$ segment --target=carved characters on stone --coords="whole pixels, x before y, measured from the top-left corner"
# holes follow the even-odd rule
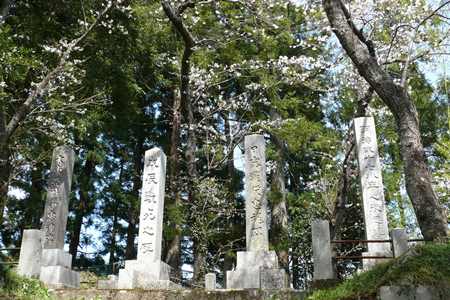
[[[251,135],[245,137],[245,172],[246,218],[246,227],[247,251],[268,250],[267,223],[266,175],[265,164],[265,144],[264,137],[260,135]]]
[[[364,215],[367,239],[372,240],[389,239],[386,210],[384,196],[381,171],[381,167],[379,159],[377,142],[374,121],[372,117],[363,117],[354,119],[354,127],[360,176],[360,183],[362,192]],[[388,252],[390,248],[389,244],[377,243],[368,243],[369,252]]]
[[[139,229],[139,235],[138,260],[144,260],[153,261],[160,260],[161,252],[162,222],[163,215],[164,196],[165,174],[166,158],[163,152],[158,148],[153,149],[146,151],[144,165],[143,183],[141,197],[141,207]]]

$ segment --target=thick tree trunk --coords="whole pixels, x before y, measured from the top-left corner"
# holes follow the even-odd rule
[[[91,180],[95,166],[95,162],[88,158],[85,163],[80,180],[80,187],[79,195],[80,199],[75,211],[75,217],[73,229],[71,236],[69,247],[69,252],[72,256],[72,264],[75,264],[76,259],[80,240],[81,229],[83,224],[83,219],[86,214],[88,210],[89,203],[89,191],[91,187]]]
[[[173,110],[172,117],[172,121],[169,163],[169,198],[170,204],[174,205],[178,209],[181,203],[178,177],[179,173],[179,161],[178,148],[180,144],[181,113],[181,100],[176,90],[174,88],[172,110]],[[165,260],[171,267],[174,276],[180,279],[181,256],[181,224],[173,223],[175,234],[172,240],[170,241]]]
[[[444,212],[432,187],[432,178],[427,166],[419,129],[419,119],[415,106],[405,88],[397,85],[388,73],[378,64],[369,51],[371,43],[367,41],[351,20],[350,15],[341,0],[323,0],[323,5],[334,33],[360,73],[388,107],[395,117],[400,143],[400,149],[404,167],[407,193],[413,204],[420,228],[425,239],[430,241],[447,235],[447,221]]]
[[[180,80],[180,84],[181,104],[184,110],[186,117],[188,129],[188,133],[185,157],[186,156],[189,185],[190,189],[188,192],[189,202],[195,202],[195,195],[192,187],[198,176],[196,161],[196,154],[197,142],[195,128],[194,129],[195,122],[194,111],[191,99],[190,84],[191,58],[194,52],[195,41],[191,33],[185,25],[181,15],[186,7],[175,10],[169,2],[169,1],[162,0],[161,4],[166,15],[182,38],[184,43],[184,51],[181,59]],[[200,250],[196,244],[199,242],[194,240],[194,270],[193,281],[195,282],[199,280],[199,276],[203,267],[203,258],[195,254]],[[196,4],[192,3],[193,7]]]
[[[276,167],[272,179],[272,191],[275,196],[272,200],[272,209],[271,213],[272,217],[272,223],[270,235],[270,243],[275,246],[281,267],[285,269],[288,275],[289,273],[289,250],[287,245],[288,231],[288,214],[286,200],[286,182],[284,169],[285,163],[284,154],[286,150],[286,146],[284,142],[276,136],[272,134],[271,138],[276,148]],[[280,114],[273,109],[271,109],[270,116],[272,120],[281,120],[282,118]]]

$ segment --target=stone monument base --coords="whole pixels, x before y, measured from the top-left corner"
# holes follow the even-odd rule
[[[41,265],[44,266],[62,266],[70,269],[72,264],[72,255],[68,253],[61,249],[43,249],[42,252],[41,261]]]
[[[66,287],[71,288],[78,288],[80,284],[80,277],[79,273],[71,270],[72,260],[72,255],[66,252],[62,249],[43,249],[41,259],[41,266],[39,278],[45,285],[51,288],[62,288]]]
[[[287,277],[285,270],[278,268],[278,259],[275,251],[239,251],[237,254],[237,265],[235,270],[231,271],[227,271],[226,278],[226,289],[250,289],[254,288],[269,289],[282,289],[287,287]]]
[[[136,288],[147,289],[166,289],[179,287],[177,284],[170,282],[170,266],[161,261],[150,262],[135,260],[126,260],[124,269],[119,270],[119,276],[117,284],[117,289],[132,289]]]
[[[78,272],[73,271],[68,268],[61,266],[46,266],[41,268],[40,275],[40,279],[47,287],[52,288],[78,288],[80,284],[80,277]]]
[[[108,279],[104,280],[98,280],[97,285],[97,289],[117,289],[118,283],[118,276],[116,275],[108,275]]]
[[[391,258],[381,259],[363,259],[363,270],[365,271],[369,270],[375,266],[375,265],[380,263],[389,261],[392,257],[392,252],[390,251],[386,252],[363,252],[362,255],[363,257],[372,256],[382,256],[389,257]]]

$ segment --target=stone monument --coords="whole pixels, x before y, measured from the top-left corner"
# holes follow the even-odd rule
[[[329,222],[325,220],[313,220],[311,225],[312,229],[312,247],[313,253],[314,273],[313,278],[315,281],[320,280],[325,280],[334,279],[335,275],[333,266],[331,245],[330,234]]]
[[[60,146],[54,149],[53,154],[50,174],[48,182],[46,203],[44,213],[43,224],[41,229],[43,250],[42,251],[41,261],[40,280],[50,287],[58,288],[63,287],[78,287],[80,279],[78,273],[71,270],[72,256],[63,250],[67,222],[69,201],[75,156],[73,150],[66,146]]]
[[[141,194],[140,221],[139,226],[138,247],[137,260],[125,260],[125,268],[119,271],[118,286],[119,289],[127,289],[140,288],[144,289],[161,288],[173,288],[178,286],[169,280],[170,268],[167,264],[161,261],[162,236],[165,186],[166,162],[166,157],[162,150],[158,148],[153,148],[145,152],[143,183]]]
[[[358,160],[362,198],[366,236],[367,240],[389,240],[389,236],[387,216],[385,202],[380,161],[378,151],[377,140],[374,121],[373,117],[361,117],[354,119],[354,128],[356,143],[356,149]],[[390,243],[368,243],[368,252],[363,253],[363,256],[392,256]],[[367,259],[363,261],[365,268],[372,266],[373,264],[383,260],[375,260]]]
[[[227,271],[226,278],[226,285],[227,289],[248,289],[252,288],[273,289],[285,288],[287,285],[287,277],[285,271],[278,266],[278,258],[275,251],[269,251],[267,215],[266,180],[265,151],[265,143],[263,135],[251,135],[245,137],[245,201],[246,223],[246,251],[238,251],[236,269],[231,271]]]
[[[205,276],[205,290],[215,290],[216,288],[216,274],[214,273],[207,273]]]
[[[42,238],[41,231],[37,229],[29,229],[23,231],[19,260],[18,269],[18,274],[26,277],[39,278],[41,266],[42,244]]]

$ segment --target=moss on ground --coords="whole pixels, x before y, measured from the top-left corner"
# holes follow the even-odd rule
[[[379,287],[386,285],[409,285],[416,286],[420,285],[431,286],[437,289],[446,290],[450,290],[450,243],[444,243],[440,244],[428,244],[412,248],[409,252],[402,256],[389,262],[378,265],[371,270],[354,276],[354,277],[343,282],[334,288],[315,291],[312,295],[308,297],[308,300],[347,300],[364,298],[371,299],[375,296]]]

